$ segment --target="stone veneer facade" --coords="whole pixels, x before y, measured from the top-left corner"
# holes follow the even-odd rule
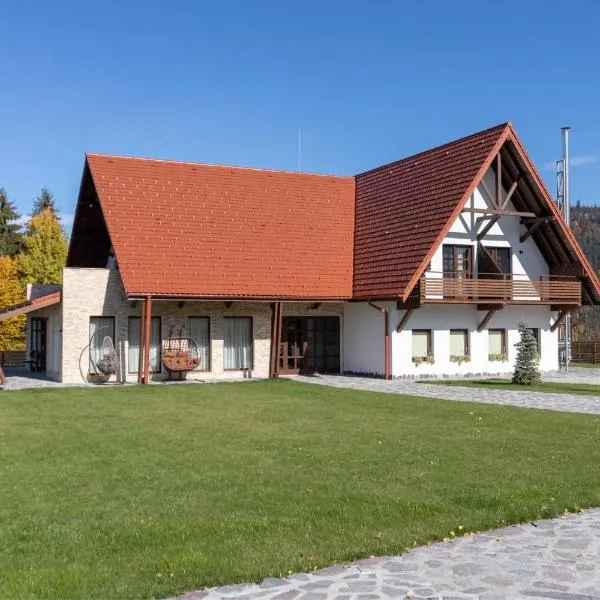
[[[119,272],[115,270],[88,268],[65,268],[63,274],[62,326],[62,371],[60,376],[63,382],[72,383],[81,382],[80,359],[86,376],[87,372],[87,353],[82,354],[89,341],[89,318],[96,316],[113,316],[115,320],[115,345],[119,366],[113,380],[133,382],[137,381],[137,373],[129,373],[131,369],[127,363],[128,351],[128,316],[140,316],[141,302],[128,302]],[[188,374],[188,379],[221,379],[244,378],[244,371],[223,370],[224,316],[250,316],[253,320],[253,362],[252,377],[265,378],[269,373],[271,324],[271,306],[269,302],[232,302],[229,308],[221,301],[184,301],[172,301],[154,300],[152,304],[152,316],[161,316],[161,332],[163,340],[167,338],[172,327],[177,331],[186,324],[189,316],[210,317],[210,371],[200,370]],[[323,303],[316,309],[314,303],[285,303],[284,315],[342,316],[343,303]],[[165,371],[151,375],[154,380],[167,377]]]

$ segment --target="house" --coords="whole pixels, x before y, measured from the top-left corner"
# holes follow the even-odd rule
[[[558,369],[558,328],[568,312],[583,304],[600,304],[600,283],[542,181],[510,122],[352,177],[344,177],[90,154],[86,157],[62,288],[29,287],[27,301],[0,314],[0,319],[27,312],[27,346],[37,368],[63,382],[79,382],[93,375],[106,337],[114,343],[117,362],[113,380],[146,382],[167,376],[161,358],[166,343],[173,338],[193,338],[201,361],[188,378],[266,377],[303,371],[364,374],[389,377],[508,373],[513,369],[518,323],[524,319],[538,340],[541,370]]]

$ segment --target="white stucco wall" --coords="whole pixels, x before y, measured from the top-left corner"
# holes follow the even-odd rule
[[[29,359],[31,348],[31,318],[46,318],[46,376],[51,379],[61,381],[62,337],[62,304],[57,304],[27,314],[26,329],[26,359]],[[39,297],[35,295],[32,297]]]
[[[531,236],[521,244],[520,238],[526,231],[525,227],[520,224],[520,217],[514,216],[502,216],[490,230],[481,242],[483,246],[500,247],[510,246],[512,250],[512,273],[520,279],[527,274],[531,280],[539,280],[542,275],[548,275],[548,267],[542,255]],[[431,262],[431,269],[428,277],[439,277],[443,269],[443,244],[466,245],[473,246],[473,253],[474,273],[477,273],[477,235],[486,225],[488,221],[481,221],[481,214],[469,213],[462,213],[452,225],[446,237],[433,256]],[[482,186],[480,185],[471,197],[466,206],[473,208],[493,208]],[[485,176],[486,185],[491,191],[495,190],[494,172],[490,169]],[[515,207],[509,202],[505,210],[516,211]]]

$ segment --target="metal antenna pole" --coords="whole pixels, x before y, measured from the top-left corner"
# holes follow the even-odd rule
[[[570,212],[569,163],[569,135],[570,127],[561,127],[562,135],[563,157],[562,159],[563,167],[562,187],[563,189],[563,205],[562,210],[565,221],[568,227],[570,227]],[[567,373],[571,357],[571,316],[569,311],[566,316],[564,325],[565,331],[564,345],[565,347],[565,367]]]

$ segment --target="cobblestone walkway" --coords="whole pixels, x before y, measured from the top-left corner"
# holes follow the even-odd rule
[[[405,600],[600,600],[600,509],[594,509],[579,514],[467,536],[418,548],[399,557],[376,558],[328,568],[308,574],[296,574],[284,579],[266,579],[260,584],[227,586],[183,594],[179,598],[183,600],[252,599],[277,600],[375,600],[391,598]]]
[[[315,376],[295,376],[295,380],[308,383],[318,384],[341,388],[420,396],[460,401],[502,405],[510,405],[528,408],[546,409],[565,412],[600,414],[600,396],[589,396],[542,392],[523,392],[519,391],[436,385],[400,379],[388,381],[373,378],[331,375],[319,375]],[[587,370],[595,373],[582,376],[576,372],[561,377],[557,375],[543,378],[547,381],[562,381],[574,383],[595,383],[600,385],[600,377],[596,376],[597,370]]]

